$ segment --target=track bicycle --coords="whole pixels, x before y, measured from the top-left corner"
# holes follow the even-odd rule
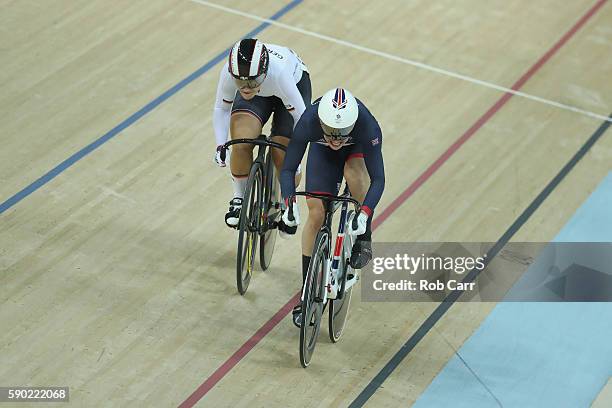
[[[269,147],[277,148],[286,151],[286,146],[273,141],[264,134],[254,139],[237,139],[226,142],[221,153],[221,159],[225,161],[227,150],[230,146],[237,144],[251,144],[257,146],[258,150],[250,169],[243,199],[243,203],[237,228],[239,232],[236,262],[236,279],[238,292],[242,295],[246,293],[252,276],[256,255],[258,241],[260,250],[259,259],[261,269],[266,270],[270,265],[277,235],[277,226],[281,216],[281,207],[280,186]]]
[[[349,308],[353,285],[358,281],[358,276],[349,263],[354,240],[352,235],[345,233],[348,228],[348,221],[354,210],[348,210],[349,203],[353,205],[355,214],[359,214],[361,206],[359,202],[351,197],[347,188],[341,196],[328,195],[308,192],[297,192],[296,194],[323,200],[325,215],[323,224],[317,234],[301,297],[301,308],[302,318],[300,332],[300,362],[305,369],[310,363],[317,341],[324,309],[328,305],[328,327],[330,340],[334,343],[338,342],[344,330]],[[332,252],[332,218],[338,208],[341,208],[339,225]],[[289,206],[288,219],[293,220],[292,206]],[[357,228],[355,216],[353,222],[353,227]]]

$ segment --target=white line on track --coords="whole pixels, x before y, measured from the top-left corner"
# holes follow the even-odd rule
[[[508,88],[492,83],[433,66],[353,43],[322,34],[289,25],[278,21],[272,20],[204,0],[189,0],[195,3],[213,8],[261,22],[263,22],[292,31],[354,49],[394,61],[402,63],[450,77],[474,84],[517,96],[551,106],[583,115],[605,121],[612,122],[612,118],[586,110],[544,98]]]

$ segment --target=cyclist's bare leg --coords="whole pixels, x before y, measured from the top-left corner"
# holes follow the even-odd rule
[[[323,224],[325,213],[323,202],[319,199],[309,198],[306,200],[308,207],[308,216],[303,228],[302,239],[302,254],[305,256],[311,256],[314,245],[314,241],[318,232]]]
[[[240,212],[243,198],[252,162],[253,145],[243,144],[237,144],[232,146],[230,161],[230,166],[232,177],[234,194],[233,198],[230,202],[230,206],[225,216],[225,221],[228,226],[235,227],[238,225]],[[245,138],[251,139],[255,138],[261,134],[262,125],[258,118],[248,113],[242,112],[235,112],[230,119],[230,133],[232,139]]]
[[[314,245],[314,240],[323,223],[325,212],[323,202],[319,199],[309,198],[306,200],[308,208],[308,215],[302,231],[302,287],[305,280],[311,257]],[[296,326],[300,327],[301,321],[301,306],[299,301],[298,303],[293,309],[293,321]]]
[[[367,170],[363,157],[352,157],[345,163],[344,172],[344,177],[349,187],[352,197],[362,203],[365,198],[370,182],[369,176]]]
[[[262,130],[262,124],[256,116],[245,112],[236,112],[231,115],[230,124],[230,133],[232,139],[246,138],[253,139],[259,136]],[[232,146],[230,165],[232,175],[237,176],[248,176],[253,159],[253,145],[245,144],[237,144]]]
[[[310,198],[307,199],[308,211],[308,217],[304,226],[302,236],[302,254],[305,256],[311,256],[316,235],[323,224],[325,213],[324,206],[322,200]],[[344,170],[344,176],[349,186],[352,196],[362,203],[365,197],[369,183],[369,178],[363,158],[356,157],[351,159],[346,162]]]
[[[306,200],[308,208],[308,216],[304,225],[302,235],[302,274],[303,282],[305,280],[308,268],[314,245],[314,241],[318,232],[323,224],[324,221],[325,211],[323,203],[320,199],[309,198]]]

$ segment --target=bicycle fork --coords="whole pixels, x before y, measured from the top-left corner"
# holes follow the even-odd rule
[[[332,299],[339,298],[339,294],[344,276],[341,275],[342,271],[349,274],[349,267],[348,263],[351,254],[353,243],[353,237],[345,232],[348,214],[348,203],[342,203],[339,226],[334,249],[331,268],[329,273],[330,277],[330,282],[326,285],[328,297]],[[344,291],[350,289],[359,279],[356,273],[353,273],[351,278],[347,277],[345,284]]]

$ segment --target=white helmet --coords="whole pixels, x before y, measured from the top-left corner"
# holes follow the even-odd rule
[[[333,88],[325,93],[321,98],[318,107],[318,114],[323,132],[327,139],[344,139],[348,137],[354,126],[358,117],[358,105],[356,100],[352,94],[347,90],[342,88]]]

